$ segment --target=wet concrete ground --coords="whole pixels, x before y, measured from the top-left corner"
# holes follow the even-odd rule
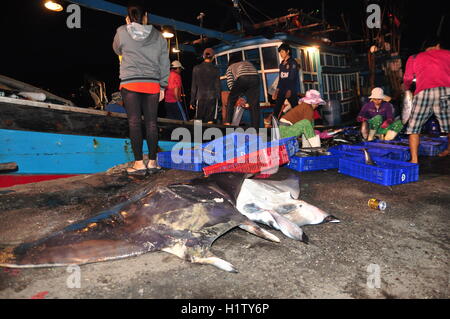
[[[252,299],[269,298],[299,299],[304,298],[449,298],[449,272],[450,157],[445,158],[422,158],[420,182],[405,185],[386,187],[343,175],[335,171],[300,173],[302,199],[327,211],[340,218],[342,223],[303,227],[311,242],[307,245],[291,240],[274,230],[269,230],[282,240],[279,244],[269,242],[238,229],[232,231],[219,238],[212,247],[213,253],[237,266],[238,274],[227,273],[211,266],[192,264],[164,252],[149,253],[138,257],[81,266],[81,288],[69,288],[67,282],[71,275],[67,268],[27,269],[13,270],[0,268],[0,298],[169,298],[248,298]],[[33,240],[64,227],[76,221],[93,215],[125,199],[126,195],[149,183],[177,181],[200,174],[170,170],[143,180],[129,178],[117,168],[108,173],[47,182],[4,189],[0,189],[0,246],[7,246]],[[380,198],[389,204],[385,213],[367,208],[369,198]],[[371,287],[372,279],[379,269],[380,288]],[[282,169],[275,178],[281,179],[293,171]]]

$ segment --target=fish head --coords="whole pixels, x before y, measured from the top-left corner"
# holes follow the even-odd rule
[[[277,207],[277,212],[278,212],[299,226],[310,225],[316,225],[329,222],[338,223],[339,219],[327,213],[321,209],[304,201],[300,200],[296,200],[285,204],[283,206]]]
[[[323,223],[340,223],[340,220],[336,217],[332,215],[328,215],[323,221]]]

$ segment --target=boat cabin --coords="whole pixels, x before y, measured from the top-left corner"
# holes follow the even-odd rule
[[[252,62],[259,71],[261,82],[261,92],[260,101],[262,107],[270,107],[269,92],[271,87],[278,76],[280,60],[278,48],[284,41],[292,47],[292,55],[297,61],[301,67],[300,74],[300,90],[302,94],[311,89],[319,90],[326,101],[339,101],[342,115],[348,114],[356,106],[359,89],[359,71],[349,65],[348,51],[323,45],[314,45],[305,41],[300,38],[284,34],[277,34],[271,39],[261,36],[248,39],[243,39],[214,47],[216,54],[216,64],[220,70],[222,90],[228,91],[226,80],[226,71],[230,57],[234,55],[241,55],[243,59]]]

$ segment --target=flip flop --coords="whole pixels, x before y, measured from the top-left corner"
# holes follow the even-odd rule
[[[151,168],[147,168],[147,172],[150,174],[153,174],[161,171],[162,169],[161,167],[157,166],[158,167]]]
[[[147,172],[147,169],[146,168],[142,169],[136,169],[132,167],[130,167],[126,169],[127,173],[130,174],[142,174]]]

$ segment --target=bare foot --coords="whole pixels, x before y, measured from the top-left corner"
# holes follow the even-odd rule
[[[444,151],[437,155],[440,157],[445,157],[450,155],[450,150],[448,149]]]
[[[155,160],[149,160],[148,165],[147,163],[147,168],[150,169],[160,169],[162,168],[157,165],[157,161]]]

